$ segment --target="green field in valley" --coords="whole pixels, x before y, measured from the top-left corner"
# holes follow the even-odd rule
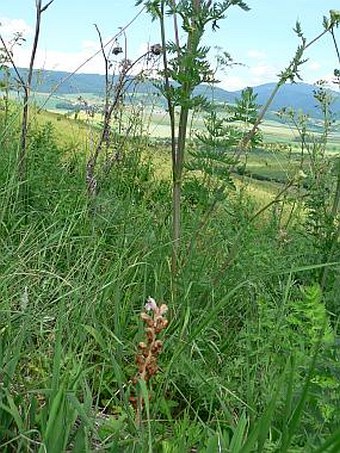
[[[297,129],[290,125],[272,119],[264,120],[260,127],[263,137],[263,145],[249,152],[247,156],[247,174],[252,175],[254,179],[268,178],[278,181],[284,181],[293,176],[299,167],[301,159],[301,141]],[[87,137],[85,142],[102,121],[102,117],[98,112],[92,117],[81,111],[77,113],[55,108],[57,104],[61,102],[77,103],[79,97],[85,100],[89,105],[102,103],[102,98],[84,93],[59,96],[38,93],[33,97],[38,106],[45,103],[44,108],[51,112],[49,119],[53,122],[59,121],[65,124],[63,139],[70,139],[75,145],[79,140],[86,147],[81,137]],[[140,133],[161,141],[169,139],[170,135],[169,119],[166,110],[159,106],[137,105],[126,106],[123,112],[123,123],[127,124],[130,117],[136,116]],[[340,152],[340,121],[333,128],[328,140],[327,149],[328,153],[335,155]],[[170,157],[167,159],[166,144],[164,151],[153,157],[159,170],[164,175],[170,175]],[[204,114],[196,114],[190,121],[189,135],[195,139],[195,132],[204,130]],[[311,120],[311,131],[317,138],[322,125],[319,120]],[[308,162],[308,150],[305,150],[305,162]],[[72,122],[75,117],[81,122]],[[83,133],[77,133],[78,126]]]

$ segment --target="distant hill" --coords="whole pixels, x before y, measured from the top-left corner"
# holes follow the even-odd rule
[[[96,74],[72,74],[67,72],[46,70],[35,70],[33,80],[33,89],[38,92],[47,93],[54,91],[56,95],[74,94],[87,93],[102,96],[104,92],[105,79],[104,75]],[[290,107],[296,110],[301,110],[317,118],[319,115],[313,95],[314,86],[304,83],[298,83],[296,84],[287,84],[281,87],[272,104],[270,110],[276,111],[284,107]],[[212,87],[203,84],[196,88],[195,94],[200,94],[205,96],[209,99],[213,98],[218,102],[234,103],[236,99],[240,96],[242,90],[234,91],[227,91],[217,86]],[[154,94],[158,92],[152,81],[146,80],[136,82],[132,77],[128,91],[146,95]],[[264,104],[270,95],[276,83],[268,83],[254,87],[254,92],[258,95],[257,100],[260,105]],[[340,97],[338,92],[332,91],[333,95],[336,100],[333,106],[333,110],[339,120],[340,108]],[[20,69],[21,74],[25,77],[27,73],[27,69]],[[15,78],[14,70],[11,77]]]
[[[312,85],[304,83],[298,83],[294,84],[286,84],[282,86],[271,104],[271,110],[276,111],[284,107],[290,107],[296,110],[302,110],[306,113],[310,114],[311,116],[320,115],[317,108],[316,101],[313,96],[313,92],[315,91],[316,87]],[[263,105],[267,100],[275,86],[275,83],[269,83],[254,87],[254,92],[258,95],[257,100],[259,104]],[[334,98],[334,102],[332,109],[339,119],[340,109],[340,96],[339,92],[332,91],[330,90]],[[240,95],[241,91],[239,91],[232,94]]]

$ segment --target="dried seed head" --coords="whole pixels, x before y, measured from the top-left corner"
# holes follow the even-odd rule
[[[151,53],[157,56],[161,54],[162,50],[162,48],[161,44],[153,44],[150,49]]]

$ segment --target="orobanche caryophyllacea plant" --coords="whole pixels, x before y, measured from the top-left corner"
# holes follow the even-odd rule
[[[146,384],[158,371],[158,358],[163,346],[163,342],[158,337],[161,332],[167,327],[168,321],[165,317],[168,310],[167,304],[161,304],[159,307],[153,298],[149,297],[142,313],[141,314],[141,318],[145,324],[145,340],[140,342],[138,345],[138,352],[136,356],[136,363],[138,367],[138,371],[132,381],[135,386]],[[141,412],[143,408],[145,400],[142,389],[136,389],[137,396],[131,396],[130,400],[136,411],[136,419],[138,425],[141,421]]]

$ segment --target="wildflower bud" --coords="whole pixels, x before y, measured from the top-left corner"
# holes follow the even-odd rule
[[[162,304],[159,309],[159,314],[162,316],[167,313],[168,309],[168,306],[166,304]]]
[[[136,359],[136,363],[139,364],[143,364],[144,362],[144,358],[141,354],[137,354]]]
[[[142,312],[140,316],[143,321],[145,322],[149,322],[151,319],[149,315],[144,312]]]
[[[141,350],[143,350],[147,348],[147,346],[144,342],[140,342],[138,346]]]
[[[154,329],[150,327],[149,326],[146,330],[147,338],[149,342],[152,342],[154,340],[155,334]]]
[[[151,53],[157,56],[161,54],[162,50],[162,46],[159,44],[155,44],[153,45],[152,45],[150,49]]]
[[[152,353],[154,354],[158,354],[162,348],[163,344],[161,340],[156,340],[151,350]]]
[[[149,377],[150,377],[156,374],[158,370],[158,367],[155,359],[149,362],[147,366],[147,370]]]
[[[147,325],[151,328],[155,327],[154,326],[154,320],[153,319],[149,319],[147,322]]]
[[[155,330],[157,334],[158,333],[159,333],[167,326],[168,322],[166,319],[162,318],[158,318],[156,322]]]

